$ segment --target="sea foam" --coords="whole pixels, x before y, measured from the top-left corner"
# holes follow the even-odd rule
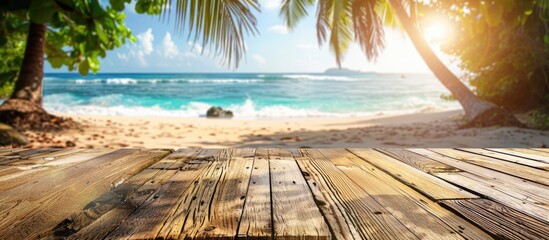
[[[120,104],[124,95],[117,94],[95,97],[86,102],[86,103],[73,97],[62,94],[48,96],[45,100],[45,108],[51,112],[57,112],[69,114],[84,115],[123,116],[159,116],[182,117],[204,117],[206,112],[212,105],[202,102],[190,102],[175,109],[167,109],[158,105],[148,106],[129,106]],[[431,112],[447,110],[438,106],[427,106],[415,109],[396,111],[359,112],[347,113],[339,113],[322,111],[316,108],[301,108],[279,105],[275,105],[260,107],[256,106],[253,100],[248,98],[241,104],[232,104],[223,108],[233,111],[236,119],[278,118],[299,118],[322,117],[353,117],[383,115],[389,115],[422,112]]]

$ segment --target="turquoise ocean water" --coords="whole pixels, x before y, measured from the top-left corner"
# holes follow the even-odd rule
[[[50,112],[91,115],[162,116],[202,117],[210,106],[219,106],[232,110],[237,118],[345,117],[400,113],[426,112],[459,108],[458,103],[441,100],[440,95],[447,92],[439,82],[430,74],[388,74],[370,73],[347,75],[332,75],[301,73],[239,73],[145,74],[123,73],[82,76],[75,74],[58,74],[50,73],[45,75],[44,92],[44,106]]]

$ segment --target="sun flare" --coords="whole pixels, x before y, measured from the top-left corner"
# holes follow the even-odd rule
[[[423,31],[424,38],[428,41],[432,43],[440,43],[451,40],[452,36],[452,26],[443,18],[437,17],[439,18],[433,18],[426,22],[424,26]]]
[[[433,23],[425,28],[423,32],[423,34],[427,41],[432,42],[442,42],[450,38],[449,37],[450,32],[448,28],[448,27],[443,24],[439,23]]]

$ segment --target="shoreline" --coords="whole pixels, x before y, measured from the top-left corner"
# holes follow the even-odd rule
[[[82,124],[81,129],[71,129],[53,133],[47,133],[28,131],[24,133],[31,142],[27,147],[66,147],[89,148],[118,148],[122,147],[145,148],[214,148],[237,147],[399,147],[541,147],[549,145],[549,131],[502,127],[458,129],[464,117],[461,110],[439,112],[344,118],[324,118],[246,119],[217,119],[177,117],[93,116],[57,114],[64,117],[70,117]]]

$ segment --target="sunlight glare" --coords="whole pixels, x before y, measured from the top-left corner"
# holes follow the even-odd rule
[[[427,41],[432,42],[440,42],[444,41],[447,37],[448,33],[447,29],[441,24],[439,23],[434,23],[424,29],[423,34]]]
[[[424,25],[423,32],[424,37],[428,42],[433,43],[442,43],[446,41],[450,41],[452,38],[452,26],[443,18],[437,17],[439,18],[432,18]]]

